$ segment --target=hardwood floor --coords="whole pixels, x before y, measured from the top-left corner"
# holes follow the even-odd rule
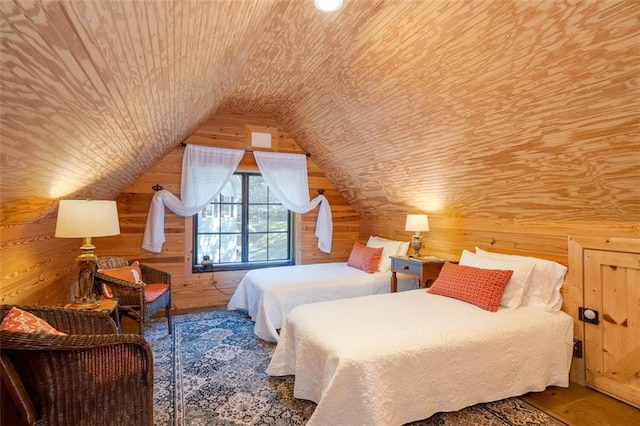
[[[542,392],[530,393],[522,397],[522,399],[562,421],[570,425],[581,426],[631,426],[640,425],[640,410],[601,393],[571,382],[569,388],[551,387]]]

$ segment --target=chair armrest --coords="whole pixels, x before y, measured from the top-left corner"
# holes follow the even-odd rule
[[[141,336],[132,334],[86,335],[48,335],[0,331],[0,346],[3,357],[8,356],[38,412],[38,419],[45,424],[137,424],[153,425],[153,358],[150,346]]]
[[[154,268],[145,264],[139,264],[142,274],[144,282],[149,284],[154,283],[163,283],[171,285],[171,273]]]
[[[120,305],[142,305],[144,298],[144,285],[131,282],[112,277],[98,272],[94,274],[96,286],[101,286],[103,283],[108,285],[112,291],[114,299],[118,299]]]
[[[117,325],[107,316],[100,312],[96,312],[88,310],[76,310],[53,306],[13,305],[0,305],[0,321],[13,306],[36,315],[44,320],[57,330],[69,334],[118,334]]]

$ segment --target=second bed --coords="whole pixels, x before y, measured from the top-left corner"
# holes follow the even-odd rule
[[[368,273],[350,266],[345,262],[275,267],[249,271],[241,281],[228,305],[228,310],[246,310],[250,317],[255,322],[254,331],[257,336],[266,341],[277,342],[279,337],[278,331],[282,326],[287,314],[295,307],[302,304],[385,293],[390,293],[391,271]],[[410,278],[399,280],[398,286],[399,290],[416,289],[416,281]]]

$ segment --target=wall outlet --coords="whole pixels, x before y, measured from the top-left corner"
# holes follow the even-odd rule
[[[573,357],[580,358],[584,357],[583,356],[583,345],[582,341],[575,338],[574,337],[573,344]]]

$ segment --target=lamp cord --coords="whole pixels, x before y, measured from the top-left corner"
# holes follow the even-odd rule
[[[226,296],[232,296],[233,294],[233,292],[229,293],[226,292],[217,286],[217,283],[215,279],[215,274],[213,270],[211,272],[211,283],[215,289],[221,293]]]

